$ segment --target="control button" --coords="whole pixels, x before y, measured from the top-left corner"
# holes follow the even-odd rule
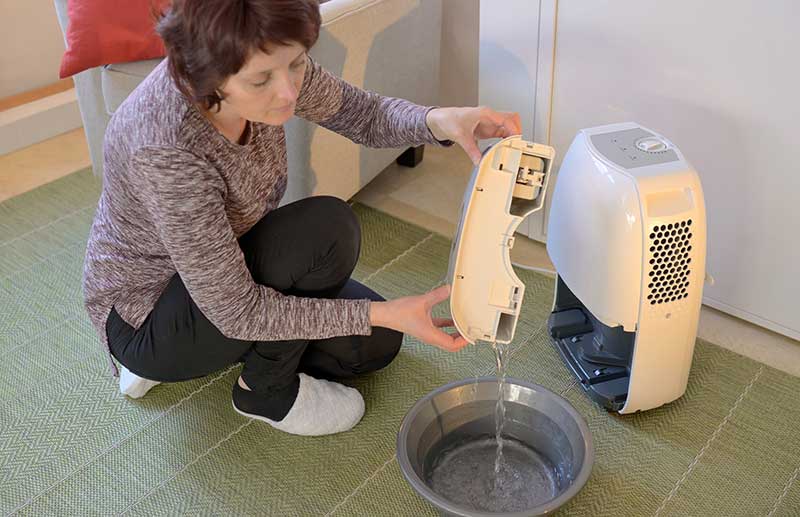
[[[668,148],[668,144],[659,138],[655,137],[646,137],[638,140],[636,143],[636,147],[642,151],[653,153],[658,152],[666,151]]]

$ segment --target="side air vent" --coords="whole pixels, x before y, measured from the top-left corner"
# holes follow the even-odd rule
[[[654,226],[650,231],[649,238],[649,262],[647,299],[651,305],[670,303],[688,297],[690,286],[689,277],[691,272],[692,252],[692,219]]]

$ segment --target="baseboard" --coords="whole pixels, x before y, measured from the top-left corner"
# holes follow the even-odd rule
[[[76,95],[74,88],[51,95],[0,112],[0,156],[48,139],[63,133],[82,126],[81,118]]]
[[[770,320],[715,299],[705,296],[703,299],[703,303],[708,306],[738,318],[749,322],[795,340],[800,341],[800,330],[788,327],[777,322]]]

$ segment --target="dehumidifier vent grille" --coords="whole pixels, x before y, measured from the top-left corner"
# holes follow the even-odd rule
[[[649,235],[649,254],[648,289],[647,299],[651,305],[668,303],[688,297],[689,277],[691,272],[692,252],[692,219],[653,226]]]

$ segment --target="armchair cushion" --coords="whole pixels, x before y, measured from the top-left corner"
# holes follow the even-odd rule
[[[69,0],[67,6],[69,22],[66,33],[67,50],[63,54],[59,75],[64,78],[94,67],[109,63],[121,63],[161,57],[166,53],[161,39],[155,32],[155,12],[169,4],[168,0],[127,0],[122,2],[105,0]]]

